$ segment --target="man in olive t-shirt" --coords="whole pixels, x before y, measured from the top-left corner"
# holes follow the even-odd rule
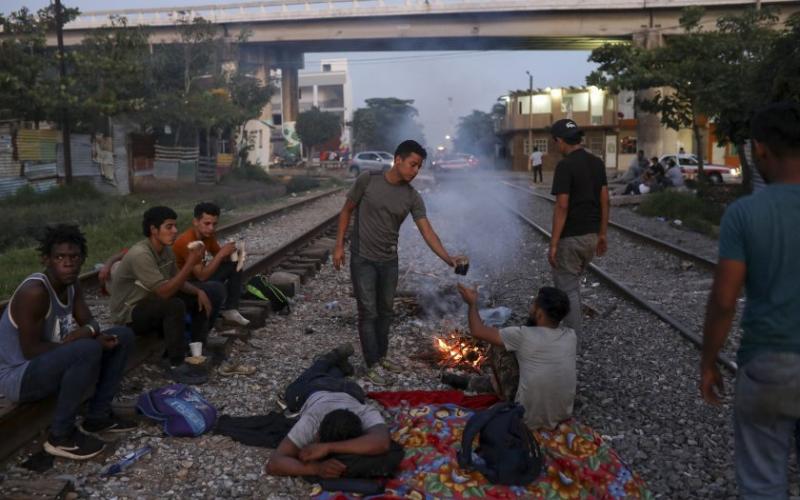
[[[202,247],[191,249],[183,266],[178,270],[171,247],[177,236],[176,213],[168,207],[158,206],[148,209],[143,216],[143,233],[146,238],[132,246],[112,273],[110,295],[111,317],[115,324],[128,326],[138,335],[157,333],[165,339],[167,357],[170,365],[166,370],[166,376],[180,383],[197,384],[205,382],[207,378],[203,372],[184,363],[188,345],[184,335],[186,316],[191,317],[191,341],[205,343],[210,326],[209,317],[212,310],[212,302],[207,293],[188,282],[193,267],[201,261],[204,251]],[[224,296],[224,287],[217,283],[218,287],[214,302],[220,302]]]
[[[554,286],[568,294],[570,301],[570,312],[564,323],[580,335],[582,324],[581,316],[580,277],[595,255],[602,256],[607,250],[607,229],[609,213],[609,200],[604,161],[583,148],[581,144],[583,133],[572,119],[562,119],[552,124],[551,131],[559,151],[564,157],[556,166],[551,193],[557,197],[553,215],[552,234],[548,258],[552,270]]]
[[[410,184],[421,168],[427,154],[424,148],[414,140],[406,140],[397,147],[392,168],[385,173],[362,173],[348,194],[345,204],[340,214],[333,265],[338,269],[344,264],[344,238],[351,216],[355,212],[356,218],[351,247],[351,277],[358,306],[358,329],[363,355],[368,369],[367,378],[377,385],[385,385],[386,381],[376,370],[378,363],[390,371],[398,372],[402,369],[394,362],[387,359],[389,329],[393,314],[393,302],[398,280],[398,266],[397,245],[400,226],[410,212],[423,238],[434,253],[452,268],[464,257],[451,257],[428,221],[423,201],[420,195]]]

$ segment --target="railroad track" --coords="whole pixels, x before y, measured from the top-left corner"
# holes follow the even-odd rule
[[[700,349],[702,348],[702,337],[696,330],[661,307],[644,297],[630,286],[616,278],[612,274],[594,263],[589,264],[589,270],[608,286],[629,300],[653,314],[661,320],[669,325],[683,337]],[[616,224],[613,226],[626,234],[631,234],[637,241],[641,241],[701,265],[705,269],[712,269],[716,264],[701,256],[696,255],[672,244],[628,228],[622,229],[622,225]],[[495,197],[495,203],[512,213],[519,219],[547,239],[551,238],[550,232],[528,216],[506,202]],[[737,369],[735,361],[721,352],[717,358],[718,363],[731,371],[735,373]],[[554,202],[552,198],[533,192],[510,183],[503,182],[507,185],[551,202]],[[636,232],[635,236],[625,230]]]
[[[716,266],[716,261],[694,253],[669,242],[644,233],[635,229],[613,221],[609,221],[609,226],[632,238],[644,243],[673,254],[684,259],[692,262],[706,269],[713,271]],[[504,181],[502,184],[531,195],[554,204],[555,200],[554,197],[542,194],[535,191],[515,184],[510,182]]]
[[[332,188],[321,193],[276,207],[272,208],[261,213],[241,218],[230,223],[220,226],[217,231],[218,236],[224,236],[232,234],[249,225],[257,223],[274,216],[300,207],[321,199],[335,194],[343,190],[343,188]],[[82,273],[79,277],[79,281],[82,288],[87,289],[98,285],[98,270],[93,270]],[[0,303],[0,314],[8,304],[8,299],[3,299]]]
[[[0,398],[0,441],[0,460],[4,460],[18,449],[31,441],[48,425],[55,406],[55,399],[52,397],[44,400],[26,404],[12,404]],[[321,237],[334,237],[339,214],[338,209],[306,231],[248,265],[243,272],[246,280],[257,274],[272,271]],[[260,222],[267,218],[339,192],[340,188],[327,191],[313,197],[308,198],[233,222],[220,229],[220,234],[230,234],[250,224]],[[137,337],[136,348],[126,368],[126,374],[136,370],[150,358],[163,352],[163,342],[152,337]],[[97,272],[90,272],[81,276],[82,284],[97,284]],[[220,348],[228,353],[237,337],[227,337]],[[321,252],[325,254],[320,260],[327,260],[329,252]]]

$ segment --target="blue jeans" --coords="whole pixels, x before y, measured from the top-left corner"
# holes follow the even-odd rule
[[[398,259],[382,262],[371,261],[352,253],[351,258],[351,277],[357,302],[358,312],[358,331],[363,354],[367,367],[371,367],[386,356],[388,350],[389,330],[393,317],[393,306],[394,296],[398,281]]]
[[[355,382],[346,378],[344,374],[337,365],[337,360],[335,354],[329,353],[316,359],[311,367],[307,369],[287,387],[284,398],[290,411],[295,412],[299,411],[309,396],[318,391],[339,392],[347,393],[363,403],[366,399],[362,388]]]
[[[222,310],[238,309],[240,299],[242,292],[242,271],[236,272],[237,263],[227,260],[221,264],[213,274],[206,281],[223,283],[225,286],[226,296]]]
[[[73,433],[76,413],[85,396],[90,390],[94,389],[94,394],[89,403],[87,419],[102,419],[111,415],[111,403],[121,381],[129,355],[134,346],[134,335],[130,328],[124,327],[113,327],[103,332],[118,337],[119,344],[110,351],[103,350],[101,344],[93,339],[83,339],[63,344],[32,359],[24,372],[20,394],[20,402],[31,402],[43,399],[57,392],[58,394],[55,412],[51,426],[51,433],[59,438]]]
[[[788,499],[788,461],[791,448],[798,445],[795,434],[800,420],[800,354],[785,352],[767,352],[758,355],[740,368],[737,374],[734,413],[736,475],[741,499]]]
[[[207,322],[206,336],[208,331],[213,327],[219,315],[220,310],[229,308],[223,306],[227,299],[226,285],[219,281],[213,280],[213,277],[208,280],[203,282],[192,282],[194,286],[204,291],[208,297],[212,305],[212,309],[211,314],[208,318]],[[187,312],[197,308],[197,300],[195,296],[180,294],[187,304]]]

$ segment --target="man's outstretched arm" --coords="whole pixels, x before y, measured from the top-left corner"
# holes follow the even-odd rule
[[[455,258],[451,257],[443,245],[427,218],[419,218],[415,222],[424,240],[431,250],[452,268],[456,265]]]
[[[482,321],[480,317],[477,303],[478,299],[477,289],[467,287],[462,284],[458,284],[457,288],[463,300],[468,306],[468,320],[470,335],[476,338],[497,346],[505,346],[498,329],[485,325]]]

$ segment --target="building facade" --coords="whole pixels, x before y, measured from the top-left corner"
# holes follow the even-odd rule
[[[503,143],[513,171],[529,171],[529,157],[534,147],[544,153],[543,166],[545,170],[553,170],[560,157],[554,147],[549,128],[555,121],[565,118],[573,119],[585,133],[584,144],[587,149],[604,160],[607,170],[626,170],[638,151],[637,130],[633,92],[624,92],[614,95],[595,87],[581,87],[534,89],[533,93],[526,91],[516,91],[499,99],[505,103],[506,110],[504,119],[499,122],[497,132]],[[701,119],[704,157],[707,162],[738,167],[738,158],[732,146],[718,147],[713,124]],[[694,142],[691,129],[683,129],[677,132],[671,131],[674,144],[669,147],[674,153],[683,149],[686,153],[694,153],[698,148]],[[647,157],[656,156],[656,152],[644,151]]]
[[[324,59],[320,61],[319,70],[300,70],[299,75],[299,112],[309,111],[312,107],[318,107],[321,111],[333,113],[340,117],[342,128],[339,148],[350,148],[351,140],[351,124],[353,111],[352,88],[348,68],[348,60],[343,59]],[[273,133],[273,140],[276,144],[276,154],[280,155],[285,141],[284,134],[280,133],[282,126],[286,125],[293,129],[293,124],[285,124],[282,115],[282,94],[278,90],[271,100],[272,116],[272,121],[279,133]],[[272,81],[281,81],[278,77]],[[279,72],[274,76],[279,76]]]

